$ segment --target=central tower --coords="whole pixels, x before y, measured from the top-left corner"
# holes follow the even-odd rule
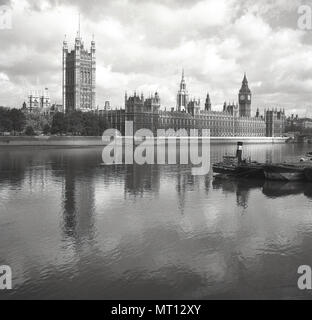
[[[184,76],[184,69],[182,72],[182,78],[180,84],[180,88],[177,95],[177,111],[181,112],[182,111],[186,111],[187,106],[188,104],[188,100],[189,98],[188,93],[186,89],[186,84]]]
[[[251,117],[251,95],[252,97],[251,91],[248,86],[248,81],[245,72],[244,76],[241,89],[240,88],[239,95],[239,116],[242,117]]]

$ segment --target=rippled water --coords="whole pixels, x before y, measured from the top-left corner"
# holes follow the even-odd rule
[[[187,166],[101,166],[101,148],[79,149],[8,149],[0,149],[0,264],[10,265],[13,270],[13,292],[0,292],[0,299],[32,298],[47,299],[63,298],[132,299],[152,299],[279,298],[310,298],[312,295],[297,289],[297,270],[299,265],[306,264],[312,265],[312,185],[307,183],[276,183],[260,181],[247,181],[215,180],[210,176],[195,177],[191,175],[191,168]],[[304,153],[309,147],[294,145],[247,145],[244,154],[260,161],[268,160],[281,161]],[[223,146],[212,146],[212,161],[220,160],[224,154],[235,152],[235,145]]]

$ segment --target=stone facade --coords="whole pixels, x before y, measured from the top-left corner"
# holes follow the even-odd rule
[[[125,135],[125,123],[126,119],[125,114],[125,110],[123,109],[117,109],[113,110],[109,109],[106,109],[102,110],[98,110],[96,111],[101,119],[105,124],[106,129],[113,128],[119,130],[122,135]]]
[[[145,100],[143,94],[139,95],[135,94],[132,96],[128,97],[126,93],[125,98],[125,113],[127,121],[132,121],[134,126],[134,132],[142,128],[149,129],[155,133],[159,125],[159,121],[160,101],[159,94],[157,92],[153,95],[146,99]]]
[[[204,110],[201,109],[200,100],[190,99],[186,89],[186,85],[183,72],[178,95],[178,102],[176,110],[173,108],[170,110],[161,110],[161,100],[157,92],[145,100],[143,94],[139,95],[135,92],[132,96],[125,95],[125,110],[119,110],[101,111],[102,116],[111,124],[110,128],[115,128],[124,134],[125,129],[125,121],[132,121],[134,133],[140,129],[150,129],[156,137],[158,130],[165,130],[167,135],[175,134],[167,130],[173,129],[175,132],[184,128],[189,136],[192,129],[198,129],[200,135],[203,129],[210,129],[210,135],[213,137],[267,137],[282,136],[285,129],[285,112],[266,111],[264,116],[261,116],[258,109],[255,117],[247,116],[251,114],[251,92],[248,86],[248,82],[245,74],[242,87],[239,93],[239,100],[243,93],[246,97],[239,103],[224,104],[222,112],[212,110],[210,97],[207,93]]]
[[[277,109],[273,110],[269,110],[265,111],[266,131],[266,136],[271,137],[277,137],[282,136],[285,132],[286,120],[285,111],[279,110],[281,111],[277,111]]]
[[[175,111],[173,108],[169,111],[165,110],[160,110],[160,99],[158,93],[148,99],[144,100],[144,96],[135,94],[129,97],[126,94],[125,101],[125,120],[134,122],[134,132],[143,128],[150,129],[157,136],[157,129],[167,130],[172,129],[176,131],[184,128],[189,135],[192,129],[198,129],[200,132],[205,129],[210,129],[210,135],[217,137],[233,137],[237,136],[246,137],[266,137],[266,124],[264,117],[260,117],[259,112],[257,112],[257,117],[243,116],[239,114],[251,114],[251,92],[248,87],[248,83],[246,75],[244,77],[242,87],[239,94],[239,99],[243,94],[246,95],[246,100],[239,104],[225,104],[222,112],[213,111],[211,107],[211,102],[209,94],[207,94],[205,105],[205,109],[201,111],[200,100],[190,99],[186,87],[185,77],[183,71],[181,81],[177,97],[177,107]]]
[[[193,115],[191,113],[174,111],[175,110],[167,111],[160,110],[157,115],[154,115],[154,121],[158,123],[156,130],[152,130],[155,136],[157,133],[157,129],[161,129],[167,130],[172,129],[176,130],[185,129],[189,135],[192,129],[198,129],[200,132],[204,129],[210,129],[210,135],[216,137],[233,137],[235,136],[262,137],[266,136],[266,125],[263,118],[242,118],[236,117],[227,112],[207,111],[202,110]],[[141,123],[138,127],[137,123],[135,126],[136,129],[143,128],[150,128]],[[132,121],[132,119],[127,118],[127,120]],[[158,120],[155,120],[156,116]]]
[[[92,39],[90,51],[84,48],[84,45],[79,34],[78,33],[75,42],[75,48],[70,52],[68,48],[68,44],[66,40],[63,43],[63,105],[66,112],[77,110],[84,111],[90,111],[95,109],[96,103],[95,101],[96,97],[96,54],[95,41]]]
[[[292,113],[291,117],[287,118],[286,123],[286,131],[289,132],[298,132],[303,133],[307,131],[312,131],[312,119],[310,118],[299,118],[299,116],[298,115],[294,116]]]

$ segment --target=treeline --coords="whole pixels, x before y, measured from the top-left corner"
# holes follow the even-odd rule
[[[298,132],[303,135],[312,135],[312,128],[303,128],[302,126],[298,125],[287,125],[285,128],[285,132]]]
[[[25,113],[21,110],[17,109],[9,109],[0,107],[0,133],[3,133],[15,135],[27,135],[32,136],[40,134],[49,135],[60,135],[93,136],[100,136],[109,126],[105,119],[94,113],[84,113],[80,111],[74,111],[70,113],[56,113],[52,116],[43,114],[39,112]]]
[[[72,111],[74,112],[63,114],[65,113],[56,113],[53,118],[50,132],[54,135],[56,134],[60,135],[64,135],[91,136],[100,136],[109,126],[105,119],[91,112],[85,113],[78,111]]]
[[[20,110],[16,109],[9,109],[1,107],[0,108],[0,132],[6,132],[13,133],[14,135],[21,132],[25,129],[26,121],[26,117],[24,113]]]

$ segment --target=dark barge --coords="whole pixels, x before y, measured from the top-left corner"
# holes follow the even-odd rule
[[[264,164],[242,158],[243,143],[238,141],[237,146],[236,156],[224,156],[222,162],[213,165],[213,172],[217,174],[227,175],[231,176],[247,178],[262,179],[264,178]]]
[[[312,182],[312,168],[305,168],[304,171],[305,179],[310,182]]]
[[[280,181],[307,181],[312,182],[312,158],[303,157],[298,162],[288,162],[272,164],[273,163],[261,163],[242,158],[243,143],[238,141],[237,146],[236,156],[224,156],[222,162],[213,165],[213,173],[230,176],[257,179],[262,179]],[[311,153],[306,154],[311,157]]]

